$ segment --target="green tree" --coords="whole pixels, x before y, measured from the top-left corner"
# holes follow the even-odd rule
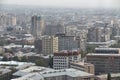
[[[93,53],[95,49],[97,46],[93,45],[89,45],[86,47],[87,53]]]
[[[0,40],[0,46],[4,46],[5,42],[4,44],[4,41]]]
[[[28,62],[28,60],[26,56],[23,56],[21,59],[22,62]]]
[[[46,62],[41,59],[39,59],[35,61],[35,64],[38,66],[42,66],[47,67],[47,66]]]
[[[16,55],[15,57],[13,57],[14,62],[15,61],[19,61],[19,59]]]
[[[53,57],[51,56],[49,56],[49,64],[50,68],[53,68]]]
[[[111,80],[111,74],[109,72],[107,75],[107,80]]]
[[[8,59],[5,55],[2,60],[3,61],[8,61]]]

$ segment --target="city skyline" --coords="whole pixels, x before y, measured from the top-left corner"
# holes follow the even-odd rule
[[[119,8],[119,5],[120,1],[118,0],[1,0],[0,3],[1,4],[5,4],[20,5],[28,5],[35,6],[39,6],[50,7],[48,6],[53,7],[69,7],[84,8],[117,8],[115,7]]]

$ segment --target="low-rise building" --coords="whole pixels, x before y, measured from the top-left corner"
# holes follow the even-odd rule
[[[120,80],[120,73],[112,73],[110,74],[111,76],[111,80]],[[108,74],[103,74],[101,75],[97,75],[96,77],[100,80],[107,80],[107,78]]]
[[[0,80],[10,80],[12,77],[12,70],[8,69],[0,69]]]
[[[54,53],[53,60],[53,68],[56,69],[65,69],[70,67],[70,62],[76,62],[80,61],[81,57],[81,55],[79,51],[72,51],[62,50],[64,51],[59,51],[61,52]]]
[[[90,63],[94,64],[95,68],[95,74],[101,74],[114,73],[119,73],[120,71],[120,54],[96,54],[94,53],[92,54],[93,53],[89,54],[86,56],[88,64],[89,63]]]
[[[92,74],[88,73],[78,70],[70,68],[70,69],[55,70],[49,71],[45,71],[36,73],[32,73],[19,78],[13,79],[11,80],[94,80],[95,78],[96,77]]]
[[[98,54],[96,53],[100,54],[98,53],[103,54],[120,54],[120,48],[95,48],[95,53]]]
[[[16,78],[24,76],[30,73],[41,72],[46,71],[50,71],[54,69],[52,69],[38,66],[32,66],[27,68],[26,69],[20,70],[16,72],[13,74],[13,78]]]
[[[78,69],[79,70],[84,71],[88,73],[94,74],[95,70],[94,69],[94,65],[90,63],[82,62],[71,62],[70,64],[70,68]]]

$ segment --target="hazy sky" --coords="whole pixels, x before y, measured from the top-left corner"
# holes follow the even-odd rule
[[[0,0],[0,3],[3,4],[9,4],[24,5],[32,5],[47,6],[56,6],[61,7],[59,6],[64,7],[85,7],[89,8],[100,7],[107,7],[105,8],[116,7],[117,5],[117,8],[120,3],[120,0]]]

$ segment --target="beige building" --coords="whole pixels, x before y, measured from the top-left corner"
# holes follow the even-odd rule
[[[94,74],[95,70],[93,69],[95,68],[93,64],[89,63],[81,62],[71,62],[70,64],[70,68],[78,69],[79,70],[84,71],[89,73]]]
[[[53,54],[53,53],[58,51],[58,37],[50,36],[44,36],[42,39],[42,53],[45,55],[49,55]]]
[[[12,22],[12,26],[15,26],[17,23],[16,17],[12,17],[11,24]]]

